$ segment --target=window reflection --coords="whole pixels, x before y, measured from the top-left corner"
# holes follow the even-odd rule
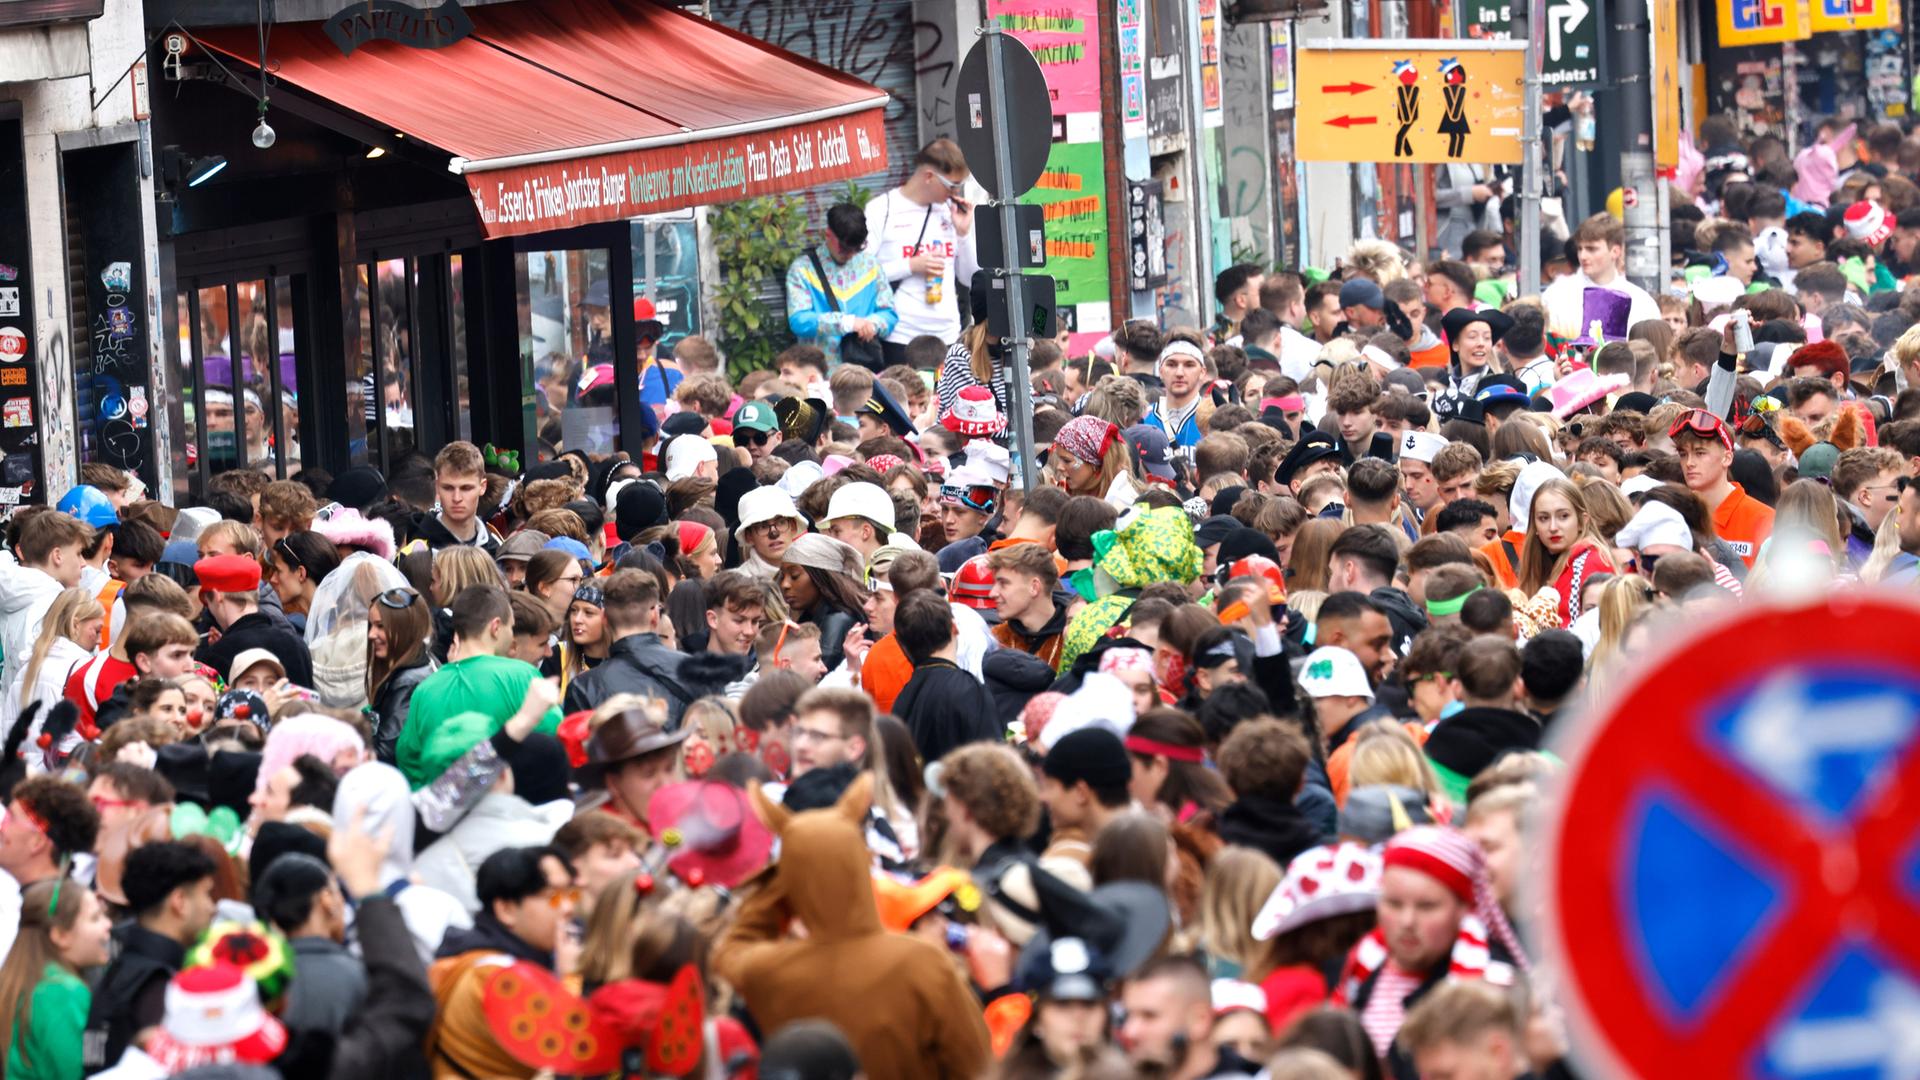
[[[568,449],[579,449],[597,457],[612,453],[618,444],[618,431],[607,249],[529,252],[516,258],[522,355],[531,357],[537,391],[535,398],[536,459],[547,460]]]

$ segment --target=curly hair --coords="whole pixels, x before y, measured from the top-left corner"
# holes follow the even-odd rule
[[[1238,797],[1261,795],[1288,800],[1296,795],[1309,757],[1309,750],[1304,738],[1296,729],[1269,717],[1249,719],[1235,726],[1220,747],[1217,758],[1221,773]]]
[[[578,489],[570,480],[555,478],[532,480],[520,488],[513,499],[515,515],[523,520],[531,519],[541,511],[560,508],[577,497]]]
[[[1110,375],[1102,378],[1090,393],[1085,410],[1086,414],[1096,416],[1124,429],[1139,423],[1147,408],[1145,392],[1139,381],[1128,376]]]
[[[1344,265],[1355,273],[1370,278],[1382,286],[1407,277],[1407,273],[1403,255],[1399,248],[1390,242],[1376,239],[1357,241],[1350,249]]]
[[[949,795],[965,807],[980,827],[995,838],[1022,838],[1031,834],[1038,825],[1040,803],[1037,787],[1030,770],[1011,749],[998,744],[976,743],[955,750],[942,759],[941,785]]]

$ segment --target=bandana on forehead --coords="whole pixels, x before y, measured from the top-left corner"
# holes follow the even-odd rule
[[[1094,465],[1101,464],[1105,454],[1120,434],[1118,426],[1094,416],[1081,416],[1068,421],[1055,436],[1054,445],[1062,448],[1083,462]]]

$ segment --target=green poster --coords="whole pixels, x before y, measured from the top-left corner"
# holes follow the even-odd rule
[[[1057,280],[1057,302],[1063,313],[1070,304],[1105,304],[1108,300],[1108,258],[1104,163],[1101,143],[1055,143],[1051,147],[1045,173],[1021,201],[1044,206],[1047,255],[1045,271]]]

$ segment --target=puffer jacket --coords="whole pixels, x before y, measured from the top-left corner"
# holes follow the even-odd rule
[[[374,749],[377,760],[390,765],[396,762],[397,744],[406,722],[411,699],[415,689],[439,666],[423,657],[420,661],[391,673],[378,690],[371,704],[374,724]]]

